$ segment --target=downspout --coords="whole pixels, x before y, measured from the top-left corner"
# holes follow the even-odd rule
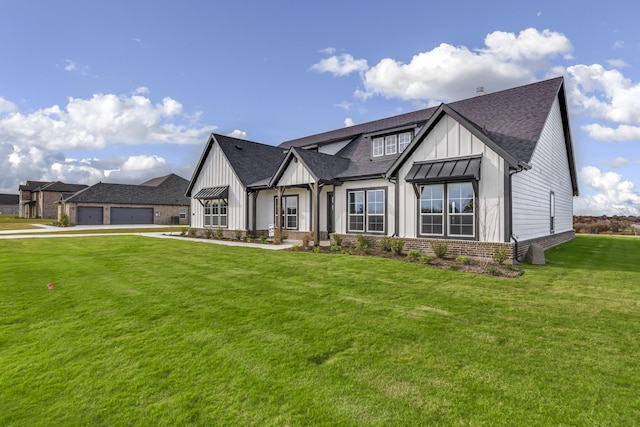
[[[514,253],[514,260],[520,263],[524,260],[518,258],[518,247],[519,243],[513,233],[513,200],[512,179],[514,175],[523,171],[530,170],[532,166],[524,162],[518,162],[518,168],[514,169],[509,172],[509,232],[510,238],[515,242]]]

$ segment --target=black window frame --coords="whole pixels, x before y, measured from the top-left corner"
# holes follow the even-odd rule
[[[289,230],[299,230],[300,222],[299,216],[300,212],[299,195],[295,194],[293,195],[283,195],[282,198],[284,202],[282,209],[281,225],[282,229]],[[290,198],[296,200],[296,210],[295,215],[287,214],[287,205],[286,201]],[[277,220],[278,210],[278,197],[277,194],[274,198],[274,224],[278,224]],[[295,217],[295,227],[289,227],[289,217]]]
[[[386,187],[371,187],[369,188],[354,188],[346,191],[347,203],[347,222],[346,227],[347,233],[358,233],[365,234],[382,235],[386,234],[388,220],[387,216],[388,211],[387,204],[388,199]],[[351,194],[362,193],[362,212],[356,213],[351,213]],[[355,229],[351,227],[352,223],[352,218],[362,217],[362,221],[358,222],[362,224],[362,229]],[[371,203],[377,205],[381,203],[382,207],[382,212],[370,212]],[[372,200],[373,194],[382,192],[382,201]],[[381,229],[374,229],[374,225],[379,224],[381,220]]]
[[[228,204],[226,200],[222,199],[209,199],[204,201],[203,220],[203,228],[228,228]],[[209,224],[207,224],[207,218],[209,218]],[[217,224],[214,224],[214,219],[216,220]],[[216,211],[214,214],[214,208]],[[220,223],[224,222],[224,224]]]
[[[417,222],[416,233],[418,238],[436,238],[462,240],[478,240],[478,186],[477,181],[465,181],[454,181],[432,182],[416,183],[417,187],[416,191],[417,197]],[[439,186],[442,188],[442,211],[438,217],[442,219],[442,234],[428,233],[422,233],[423,225],[422,220],[423,216],[435,216],[430,214],[423,214],[422,209],[422,196],[424,187]],[[470,184],[473,191],[472,206],[473,210],[472,214],[451,212],[451,205],[449,185]],[[459,225],[465,227],[472,226],[472,234],[455,234],[451,233],[452,221],[452,217],[462,217],[471,216],[472,220],[471,224],[465,224]]]

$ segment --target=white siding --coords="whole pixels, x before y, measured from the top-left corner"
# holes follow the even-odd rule
[[[385,226],[387,235],[393,235],[395,232],[394,226],[395,222],[395,185],[384,179],[372,179],[370,180],[352,181],[344,183],[343,185],[335,187],[334,198],[335,196],[335,229],[337,233],[347,233],[348,217],[347,196],[347,192],[351,190],[357,190],[377,188],[386,188],[385,210],[386,216],[386,222]],[[324,197],[326,204],[326,195]]]
[[[513,176],[513,229],[516,239],[523,240],[544,236],[550,234],[550,193],[554,191],[556,208],[555,233],[559,233],[572,230],[573,220],[573,193],[560,109],[557,99],[552,108],[530,163],[533,169],[518,173]]]
[[[228,203],[228,229],[233,230],[244,230],[248,227],[245,223],[246,209],[246,191],[238,178],[218,144],[214,142],[194,185],[191,194],[194,195],[203,188],[218,186],[229,186]],[[190,226],[196,228],[204,228],[204,211],[203,207],[199,201],[193,198],[191,200],[191,210],[192,214],[190,222]]]
[[[347,141],[343,141],[330,144],[324,145],[318,148],[318,152],[331,155],[334,155],[347,145],[351,140],[345,140]]]
[[[414,162],[437,160],[467,156],[482,155],[479,189],[477,196],[479,201],[478,211],[479,227],[477,231],[479,240],[490,242],[502,242],[505,238],[504,198],[505,162],[499,155],[488,147],[459,123],[446,114],[425,137],[417,148],[398,171],[398,180],[400,184],[399,201],[400,209],[399,236],[410,238],[418,237],[418,199],[412,185],[404,180]]]
[[[302,163],[298,161],[294,158],[289,164],[283,173],[278,181],[274,186],[289,186],[307,184],[311,183],[315,181],[312,176],[308,169],[304,167]]]

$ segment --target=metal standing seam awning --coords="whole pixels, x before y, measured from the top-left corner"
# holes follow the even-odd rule
[[[209,187],[203,188],[196,193],[193,198],[198,200],[202,204],[203,204],[202,200],[209,200],[222,199],[226,200],[228,197],[228,186],[218,186],[214,187]]]
[[[404,179],[411,183],[422,183],[452,181],[456,181],[473,180],[478,181],[480,178],[481,157],[474,157],[462,158],[437,161],[433,161],[414,163]]]

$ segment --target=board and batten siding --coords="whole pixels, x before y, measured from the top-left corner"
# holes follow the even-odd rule
[[[259,230],[267,230],[270,224],[274,224],[275,216],[275,197],[278,195],[277,190],[261,190],[258,195],[256,205],[257,209],[256,228]],[[310,231],[312,227],[311,198],[311,192],[303,188],[287,188],[284,193],[284,196],[297,196],[298,200],[298,227],[297,231]]]
[[[530,161],[532,169],[515,174],[512,179],[513,211],[513,232],[516,240],[525,240],[550,235],[550,193],[555,192],[555,233],[560,233],[572,230],[573,224],[573,191],[559,102],[556,99],[545,124],[539,141]]]
[[[307,168],[295,158],[291,160],[278,181],[275,185],[276,187],[308,184],[316,181],[315,180]]]
[[[242,184],[233,170],[228,160],[216,142],[214,142],[194,185],[190,195],[194,196],[203,188],[219,186],[229,186],[228,194],[227,229],[232,230],[245,230],[247,227],[245,223],[246,213],[245,207],[246,203],[246,192]],[[190,224],[194,228],[204,228],[204,208],[199,201],[191,197],[191,210],[192,214]]]
[[[479,187],[477,196],[478,202],[478,226],[477,235],[479,241],[488,242],[503,242],[505,238],[505,201],[504,197],[505,185],[505,162],[498,154],[487,146],[462,125],[449,115],[444,115],[442,119],[435,125],[431,132],[424,136],[418,147],[405,162],[398,172],[400,217],[398,233],[400,237],[411,238],[419,237],[418,216],[419,201],[411,183],[406,182],[405,178],[414,162],[433,161],[478,155],[482,156]]]
[[[367,180],[349,181],[340,186],[336,186],[334,190],[335,222],[334,227],[337,233],[348,234],[348,214],[347,195],[349,191],[358,190],[376,189],[381,188],[386,189],[385,212],[385,223],[386,235],[393,235],[395,232],[395,205],[396,201],[395,194],[395,185],[385,179],[371,179]]]

